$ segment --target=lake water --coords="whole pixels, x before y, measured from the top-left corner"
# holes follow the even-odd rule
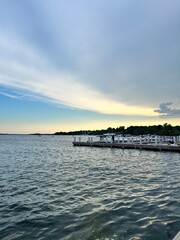
[[[73,137],[50,136],[6,135],[8,136],[0,136],[0,239],[27,239],[100,240],[167,240],[171,240],[180,229],[180,154],[178,153],[101,148],[77,147],[72,146]]]

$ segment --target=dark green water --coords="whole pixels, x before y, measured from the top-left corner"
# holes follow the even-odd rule
[[[72,137],[48,136],[11,136],[0,136],[0,239],[42,239],[85,240],[131,240],[171,240],[180,229],[180,153],[155,152],[132,150],[75,147],[72,146]]]

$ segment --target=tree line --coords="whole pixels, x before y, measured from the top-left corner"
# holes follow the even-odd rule
[[[126,128],[124,127],[126,126],[121,126],[116,128],[108,127],[107,129],[95,130],[84,130],[65,132],[56,132],[55,135],[101,135],[109,133],[119,134],[126,135],[145,135],[149,134],[152,135],[171,136],[175,136],[180,135],[180,126],[173,126],[170,124],[166,123],[162,125],[142,126],[130,126]]]

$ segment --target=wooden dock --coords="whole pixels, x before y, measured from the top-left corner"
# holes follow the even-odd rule
[[[87,147],[104,147],[113,148],[130,149],[146,150],[155,151],[162,151],[179,152],[180,154],[180,145],[163,145],[157,144],[159,145],[153,144],[145,144],[127,143],[121,143],[113,142],[109,143],[96,141],[97,142],[88,142],[74,141],[73,144],[75,146],[82,147],[80,146]]]

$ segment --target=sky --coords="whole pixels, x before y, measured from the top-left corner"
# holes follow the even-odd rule
[[[135,125],[149,125],[169,123],[173,125],[180,125],[180,0],[174,0],[80,0],[0,0],[0,133],[53,133],[57,131],[83,130]]]

